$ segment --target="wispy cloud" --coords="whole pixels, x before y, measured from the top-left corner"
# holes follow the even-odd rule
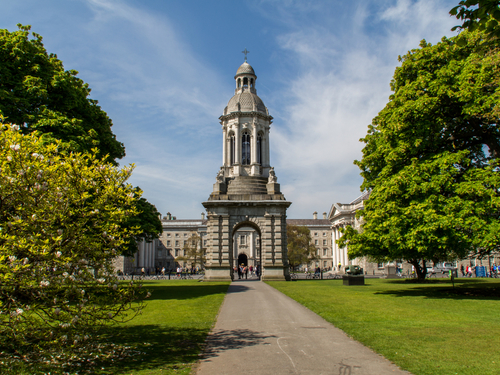
[[[292,217],[304,215],[304,211],[327,211],[334,201],[350,201],[358,196],[361,179],[358,168],[352,162],[360,158],[363,145],[358,140],[366,134],[367,126],[387,102],[390,92],[389,83],[397,63],[397,56],[417,47],[420,40],[426,38],[434,42],[439,41],[442,35],[449,34],[453,23],[447,14],[449,7],[431,0],[411,1],[402,0],[396,2],[382,2],[384,6],[374,9],[375,2],[365,2],[346,11],[346,20],[336,23],[316,25],[307,18],[309,25],[299,20],[291,22],[295,27],[277,36],[277,42],[282,49],[290,54],[289,58],[299,62],[296,75],[289,78],[279,113],[273,138],[274,151],[277,155],[277,171],[288,199],[294,202],[290,209]]]

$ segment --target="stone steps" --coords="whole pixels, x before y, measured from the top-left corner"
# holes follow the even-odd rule
[[[227,179],[227,195],[258,194],[267,194],[267,178],[263,177],[247,176],[235,176],[237,177]]]

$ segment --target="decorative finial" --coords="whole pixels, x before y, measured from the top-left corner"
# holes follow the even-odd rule
[[[246,47],[244,51],[241,52],[245,54],[245,62],[247,62],[247,54],[251,51],[247,51]]]

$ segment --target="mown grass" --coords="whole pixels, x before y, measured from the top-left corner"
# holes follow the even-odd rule
[[[129,346],[143,353],[133,357],[129,360],[110,365],[99,372],[105,374],[135,374],[139,375],[160,374],[189,374],[192,366],[196,363],[206,338],[215,321],[218,312],[228,288],[230,282],[220,283],[201,283],[197,281],[185,280],[171,280],[167,281],[147,281],[143,282],[144,287],[151,291],[152,295],[148,300],[146,307],[141,314],[129,322],[109,329],[106,335],[116,343]]]
[[[119,353],[103,360],[96,358],[97,366],[90,366],[83,364],[81,368],[65,369],[61,367],[50,368],[50,373],[55,374],[65,373],[122,374],[145,375],[160,374],[165,375],[178,374],[187,375],[198,360],[207,335],[214,324],[219,310],[229,286],[229,282],[205,282],[201,283],[196,280],[167,280],[165,281],[142,281],[143,287],[152,293],[142,313],[127,323],[110,326],[102,330],[100,334],[101,342],[113,349],[127,347],[125,356]],[[35,363],[27,364],[20,363],[10,370],[8,374],[31,374],[46,373],[46,367],[41,367]]]
[[[456,280],[454,289],[449,281],[440,280],[429,283],[418,284],[397,280],[365,279],[366,286],[344,286],[342,280],[300,280],[296,282],[269,282],[267,283],[315,312],[355,339],[391,360],[403,369],[407,370],[416,375],[457,374],[500,374],[500,281],[483,279],[460,279]]]

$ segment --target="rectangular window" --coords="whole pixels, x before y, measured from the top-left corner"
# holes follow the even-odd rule
[[[203,241],[205,248],[207,244],[207,240],[204,240],[205,241]]]
[[[179,234],[177,233],[175,233],[175,237],[179,237]]]
[[[326,246],[327,245],[327,241],[325,238],[323,241],[323,245]]]
[[[187,237],[187,233],[184,233],[184,237]]]
[[[167,237],[171,237],[171,233],[167,233],[167,235],[166,233]]]
[[[179,249],[175,249],[175,257],[178,257],[179,255]]]
[[[246,237],[245,235],[241,235],[240,238],[240,243],[241,245],[245,245],[246,241]]]
[[[323,267],[326,268],[327,268],[327,261],[324,261]]]
[[[377,265],[378,268],[383,268],[384,266],[385,265],[381,262],[380,261]]]
[[[328,252],[328,250],[327,249],[323,249],[323,256],[327,256]]]
[[[185,245],[186,247],[187,242],[185,239],[183,242],[184,247]]]
[[[175,242],[175,246],[179,246],[179,242],[177,239]]]
[[[170,240],[165,241],[167,242],[167,246],[170,246]]]
[[[315,245],[318,245],[318,240],[316,238],[315,243]]]

